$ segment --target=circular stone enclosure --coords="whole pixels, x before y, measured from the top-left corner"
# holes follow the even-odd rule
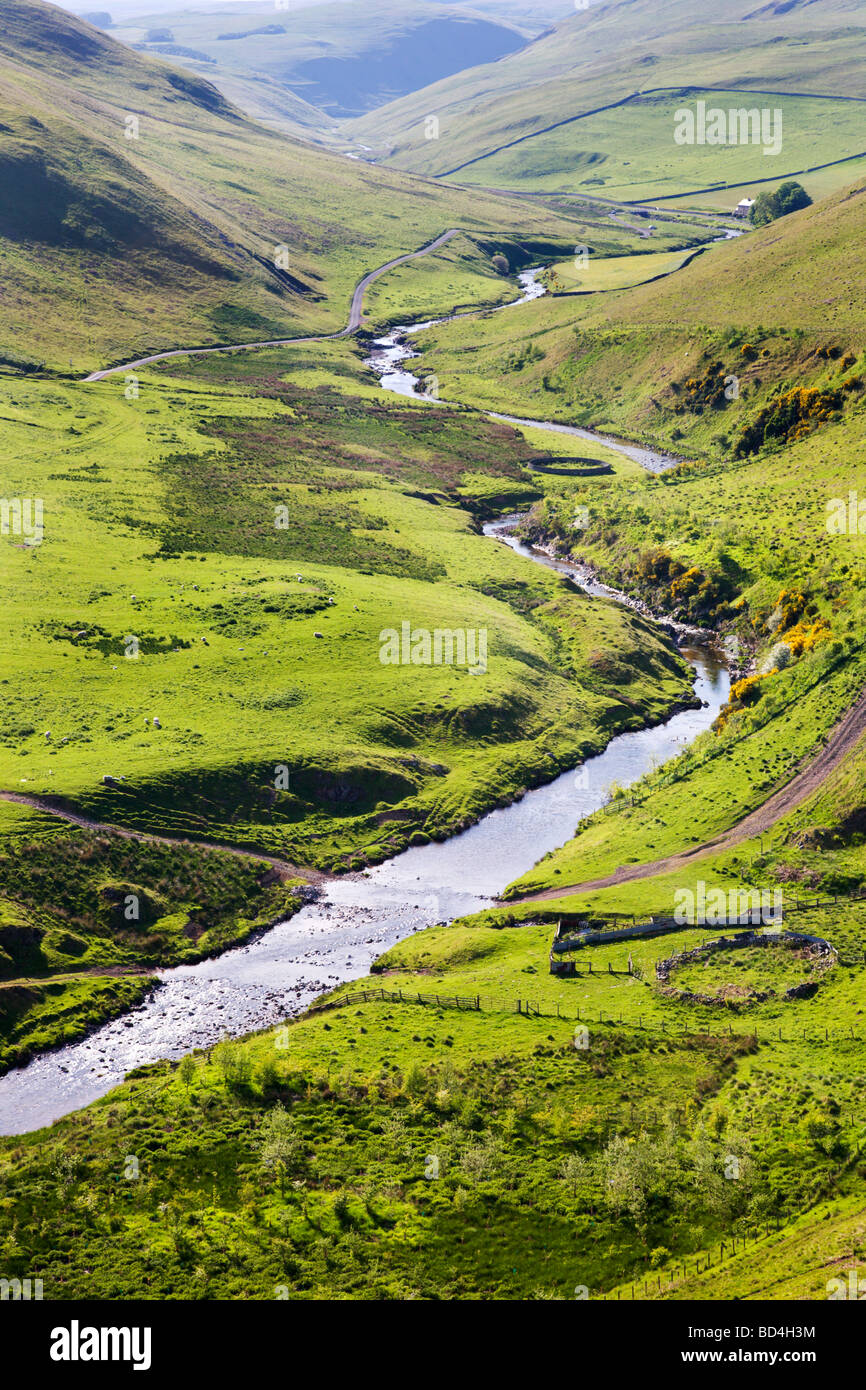
[[[837,959],[837,952],[826,940],[799,933],[746,931],[708,941],[693,949],[676,954],[656,964],[656,979],[660,992],[664,997],[686,1003],[730,1007],[759,1003],[769,999],[811,998]]]

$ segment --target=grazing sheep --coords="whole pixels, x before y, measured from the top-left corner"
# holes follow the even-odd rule
[[[323,638],[323,634],[321,632],[315,631],[314,633],[314,637],[317,638]]]
[[[161,728],[161,724],[158,717],[153,717],[153,726],[156,728]]]
[[[50,731],[45,731],[44,736],[46,740],[50,740],[51,738],[51,731],[49,730]]]

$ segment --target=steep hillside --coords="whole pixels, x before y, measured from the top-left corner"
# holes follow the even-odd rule
[[[443,395],[498,409],[614,429],[668,446],[673,453],[704,452],[722,461],[739,433],[778,387],[852,375],[851,364],[841,365],[846,354],[863,352],[863,313],[858,293],[860,248],[866,225],[866,184],[862,184],[741,238],[712,245],[670,275],[633,288],[571,293],[537,299],[505,323],[475,320],[438,326],[416,339],[425,354],[420,369],[437,373]],[[738,392],[704,404],[705,390],[696,384],[690,409],[689,381],[701,382],[715,359],[739,380]],[[589,267],[612,276],[616,261],[597,258],[590,243]],[[579,268],[574,279],[587,278],[590,291],[593,279]],[[860,399],[856,390],[849,394],[849,409]]]

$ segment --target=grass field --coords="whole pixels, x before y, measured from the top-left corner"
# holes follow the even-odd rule
[[[631,287],[670,273],[680,268],[689,257],[680,251],[673,251],[598,258],[590,254],[578,254],[569,259],[553,263],[547,274],[546,283],[554,294],[581,292],[592,293]]]
[[[509,186],[519,177],[521,189],[549,187],[561,178],[611,177],[622,197],[641,187],[658,187],[654,165],[643,158],[651,143],[664,161],[675,150],[668,137],[653,137],[653,90],[697,87],[754,94],[736,105],[783,105],[759,92],[785,93],[790,97],[866,97],[862,79],[863,19],[858,0],[831,0],[821,5],[790,5],[783,12],[764,5],[746,14],[737,0],[718,0],[710,22],[702,23],[688,0],[670,0],[662,9],[651,0],[636,0],[627,6],[604,4],[570,16],[533,44],[499,62],[462,73],[392,103],[348,125],[348,132],[373,147],[376,157],[398,167],[438,176],[453,172],[460,181]],[[638,100],[646,117],[639,127],[619,124],[616,110],[589,115],[613,104]],[[784,165],[785,170],[821,162],[808,156],[824,141],[820,123],[799,145],[805,157]],[[732,182],[741,182],[744,174],[733,170],[743,155],[751,177],[751,151],[740,149],[732,164]],[[425,139],[425,120],[432,115],[439,120],[439,139]],[[792,136],[802,114],[793,102],[789,129]],[[853,150],[830,150],[829,159],[866,148],[855,139]],[[701,177],[692,187],[702,187],[728,176]],[[612,167],[591,165],[607,156]],[[684,172],[694,171],[694,161],[684,161]],[[540,134],[559,122],[559,130]]]
[[[613,109],[587,116],[479,160],[453,175],[456,180],[488,187],[595,193],[614,199],[650,201],[718,186],[738,186],[751,180],[784,179],[796,171],[866,153],[866,102],[758,94],[753,91],[686,88],[640,95]],[[680,144],[675,141],[679,110],[695,112],[702,101],[707,111],[747,109],[766,110],[768,123],[759,143]],[[854,175],[844,163],[837,166],[834,188],[845,187]],[[739,200],[717,194],[713,206],[729,210]],[[635,143],[635,129],[640,131],[640,143]]]
[[[74,798],[98,819],[217,837],[218,824],[233,842],[264,844],[306,862],[328,862],[354,843],[390,852],[394,837],[376,827],[378,805],[417,799],[418,829],[465,819],[488,776],[517,786],[550,756],[531,744],[563,721],[571,747],[587,735],[595,717],[575,722],[573,675],[596,687],[588,658],[601,633],[584,645],[577,635],[601,620],[607,641],[662,656],[662,647],[616,609],[596,613],[553,576],[540,575],[480,537],[454,494],[465,471],[529,483],[520,468],[533,454],[512,429],[410,404],[382,403],[372,410],[339,392],[296,388],[267,373],[267,360],[257,356],[234,392],[220,381],[243,359],[212,359],[142,377],[139,399],[127,400],[120,382],[61,388],[15,383],[16,420],[6,425],[12,456],[26,430],[41,429],[45,453],[7,483],[44,492],[47,534],[40,547],[16,547],[5,537],[8,610],[24,626],[10,647],[3,781],[20,791]],[[425,627],[486,628],[491,636],[488,672],[478,681],[464,670],[434,667],[406,682],[379,661],[379,633],[406,618]],[[326,785],[334,777],[359,808],[334,835]],[[265,791],[283,761],[296,770],[298,789],[279,810]],[[489,745],[465,740],[480,707],[491,725]],[[433,766],[445,762],[468,798],[455,814],[451,781]],[[394,736],[414,751],[414,774],[388,749]],[[32,626],[36,591],[54,596]],[[496,728],[508,746],[508,775],[496,749]],[[305,709],[317,717],[293,715],[288,746],[285,711]],[[683,689],[671,666],[668,701]],[[553,653],[560,639],[570,643],[565,663]],[[523,596],[543,611],[528,622]],[[289,528],[275,525],[281,507],[288,507]],[[81,546],[86,543],[88,574],[81,578]],[[12,694],[26,666],[28,686]],[[101,786],[104,773],[126,782]],[[635,676],[648,695],[652,681]]]
[[[842,162],[832,164],[824,168],[798,173],[796,179],[815,202],[828,197],[843,187],[861,182],[866,174],[866,158],[850,158]],[[667,214],[678,208],[682,210],[701,209],[705,212],[734,207],[742,198],[754,198],[762,191],[772,188],[779,180],[775,177],[770,180],[759,179],[751,183],[743,183],[720,192],[686,195],[676,198],[664,199],[662,207]]]
[[[833,1217],[790,1270],[805,1297],[822,1297],[830,1259],[846,1257],[857,1192],[856,1137],[862,1118],[862,1059],[858,1045],[837,1040],[812,1050],[777,1041],[763,1016],[737,1015],[734,1037],[675,1037],[680,1005],[664,1006],[632,976],[608,974],[607,963],[623,968],[623,948],[592,948],[596,970],[574,982],[555,982],[543,973],[551,925],[497,930],[470,923],[428,932],[385,956],[378,981],[390,987],[497,992],[503,1001],[475,1014],[400,1003],[375,1003],[326,1012],[239,1045],[225,1043],[178,1066],[158,1065],[48,1133],[3,1142],[7,1232],[6,1258],[13,1270],[37,1271],[53,1298],[115,1296],[248,1297],[456,1297],[570,1299],[580,1285],[595,1299],[631,1280],[669,1283],[721,1240],[752,1238],[748,1279],[733,1264],[730,1289],[742,1296],[764,1288],[784,1235],[755,1242],[756,1232],[795,1221],[822,1196]],[[855,973],[841,966],[820,1013],[808,1004],[810,1030],[830,1016],[838,1029],[850,1015]],[[506,1010],[508,990],[553,1008],[554,1017],[525,1017]],[[576,1048],[576,1012],[592,1020],[600,1008],[618,1022],[591,1025]],[[139,1178],[124,1183],[121,1151],[139,1158]],[[695,1285],[680,1283],[669,1296],[689,1296]],[[190,1165],[183,1146],[192,1139],[197,1157]],[[638,951],[642,960],[662,946],[657,941]],[[734,1156],[738,1182],[724,1181]]]

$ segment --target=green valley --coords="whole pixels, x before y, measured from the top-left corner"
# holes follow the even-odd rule
[[[481,3],[472,21],[516,34],[515,46],[424,85],[399,45],[440,9],[322,5],[335,24],[332,52],[364,115],[328,86],[317,7],[307,11],[123,12],[99,28],[39,0],[9,0],[0,23],[0,265],[2,724],[0,731],[0,1288],[31,1282],[80,1321],[99,1300],[148,1305],[215,1304],[227,1329],[259,1302],[592,1301],[602,1336],[631,1316],[641,1357],[666,1368],[654,1339],[668,1336],[675,1361],[689,1326],[818,1325],[818,1304],[863,1297],[866,1226],[866,496],[862,12],[849,0],[757,6],[722,0],[706,23],[692,5]],[[675,107],[728,100],[783,110],[785,152],[672,141]],[[800,207],[756,228],[732,204],[808,166],[834,170]],[[212,53],[245,28],[233,65]]]

